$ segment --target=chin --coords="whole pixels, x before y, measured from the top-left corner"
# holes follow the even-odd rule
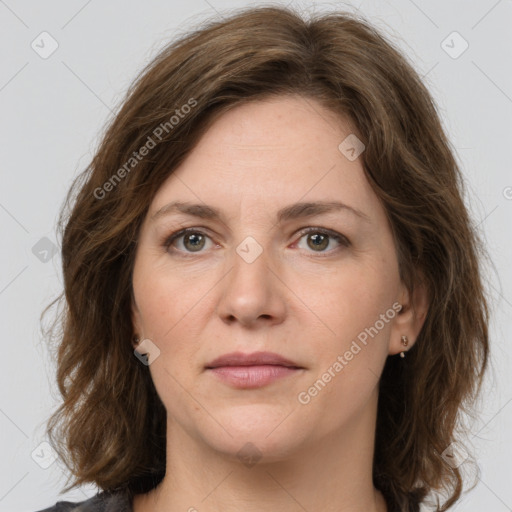
[[[262,406],[242,406],[235,411],[220,415],[216,415],[216,419],[224,428],[220,427],[215,421],[215,427],[199,433],[205,443],[209,444],[213,449],[223,454],[231,460],[250,461],[262,460],[269,462],[284,460],[299,449],[302,442],[302,438],[306,433],[298,428],[294,428],[293,414],[286,418],[288,412],[284,413],[282,407],[277,411],[265,411]]]
[[[212,449],[216,451],[230,461],[239,462],[249,468],[256,464],[267,464],[286,460],[299,450],[300,443],[288,435],[282,438],[279,436],[271,440],[267,432],[261,435],[253,432],[249,435],[240,434],[221,439],[207,439]]]

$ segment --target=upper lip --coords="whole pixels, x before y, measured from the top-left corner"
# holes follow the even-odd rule
[[[297,364],[290,360],[289,360],[278,354],[270,352],[256,352],[248,354],[245,354],[241,352],[234,352],[225,354],[215,359],[206,365],[207,369],[225,366],[242,366],[265,365],[277,365],[298,368],[302,368]]]

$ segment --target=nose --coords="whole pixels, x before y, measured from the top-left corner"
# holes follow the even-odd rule
[[[286,308],[285,291],[286,287],[280,277],[279,272],[271,263],[268,250],[264,250],[253,262],[234,252],[233,263],[231,270],[223,281],[223,287],[220,291],[220,296],[217,308],[217,312],[224,322],[232,324],[237,322],[246,327],[255,327],[260,324],[268,326],[281,323],[285,317]]]

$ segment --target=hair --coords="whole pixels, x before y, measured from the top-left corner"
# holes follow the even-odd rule
[[[415,511],[431,492],[447,498],[436,510],[448,510],[461,496],[464,481],[460,469],[447,464],[440,454],[459,437],[458,427],[462,413],[472,413],[488,361],[488,306],[483,287],[480,259],[485,249],[464,205],[465,185],[433,100],[411,64],[390,41],[360,15],[336,12],[311,15],[308,20],[288,8],[262,7],[241,9],[222,21],[209,20],[166,46],[134,80],[113,119],[106,126],[98,148],[86,169],[74,181],[59,216],[64,292],[44,310],[58,302],[62,307],[49,332],[56,341],[57,383],[63,401],[47,423],[47,436],[71,473],[73,487],[90,482],[105,490],[125,489],[131,492],[147,492],[165,475],[166,412],[146,367],[133,355],[132,273],[139,230],[155,193],[219,116],[242,103],[292,95],[315,101],[353,124],[366,149],[360,156],[367,179],[386,212],[393,234],[401,278],[411,294],[421,281],[429,292],[429,310],[418,338],[405,359],[388,356],[380,381],[373,473],[374,485],[383,493],[391,509]]]

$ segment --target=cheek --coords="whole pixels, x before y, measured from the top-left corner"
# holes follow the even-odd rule
[[[338,383],[332,386],[333,392],[344,380],[351,389],[351,382],[358,382],[364,387],[365,383],[375,383],[375,375],[379,375],[388,353],[390,331],[396,312],[392,307],[396,300],[399,282],[398,269],[393,260],[369,257],[363,262],[354,260],[349,264],[339,268],[337,272],[317,280],[307,280],[301,293],[308,297],[308,306],[315,314],[319,328],[325,335],[308,337],[313,345],[314,353],[318,354],[320,363],[315,369],[317,373],[322,374],[338,362],[337,367],[330,370],[337,375],[345,375],[344,379],[332,379]],[[342,356],[342,362],[338,360],[338,356]]]
[[[332,280],[327,292],[318,297],[317,309],[321,314],[322,324],[329,326],[328,336],[310,337],[314,357],[318,357],[309,388],[302,389],[304,397],[314,404],[311,411],[324,411],[328,424],[334,426],[346,420],[358,410],[361,410],[374,394],[388,354],[390,329],[397,312],[391,307],[395,301],[395,281],[382,272],[382,268],[375,265],[358,269],[352,268],[350,272],[338,274],[335,287]],[[332,406],[336,404],[340,404],[340,409]]]
[[[358,311],[357,317],[373,322],[392,305],[399,289],[400,281],[397,262],[392,246],[388,244],[382,244],[380,248],[376,248],[365,260],[363,264],[355,264],[347,273],[346,280],[347,292],[349,296],[349,307]]]
[[[188,274],[186,279],[181,276],[179,270],[167,264],[156,265],[150,258],[142,258],[135,265],[133,276],[133,287],[137,307],[144,326],[148,330],[147,337],[153,336],[157,339],[163,340],[167,338],[169,330],[178,328],[180,323],[184,321],[197,304],[199,298],[205,294],[211,286],[204,278],[196,279]]]
[[[178,272],[171,270],[165,265],[147,265],[142,258],[135,267],[133,275],[133,285],[138,314],[142,327],[142,334],[156,344],[159,350],[159,357],[149,366],[156,386],[161,381],[165,386],[172,385],[173,380],[170,375],[174,376],[181,382],[186,375],[198,365],[197,356],[201,338],[199,331],[201,327],[201,321],[194,321],[194,317],[204,308],[207,301],[199,301],[211,287],[204,280],[183,279]]]
[[[372,261],[368,258],[365,262],[353,260],[345,265],[338,267],[335,272],[325,273],[308,277],[300,276],[301,283],[296,285],[300,289],[299,296],[306,298],[304,302],[323,320],[335,330],[342,328],[342,332],[346,332],[349,327],[360,330],[371,325],[384,313],[391,307],[396,298],[399,287],[399,278],[396,266],[385,261]]]

